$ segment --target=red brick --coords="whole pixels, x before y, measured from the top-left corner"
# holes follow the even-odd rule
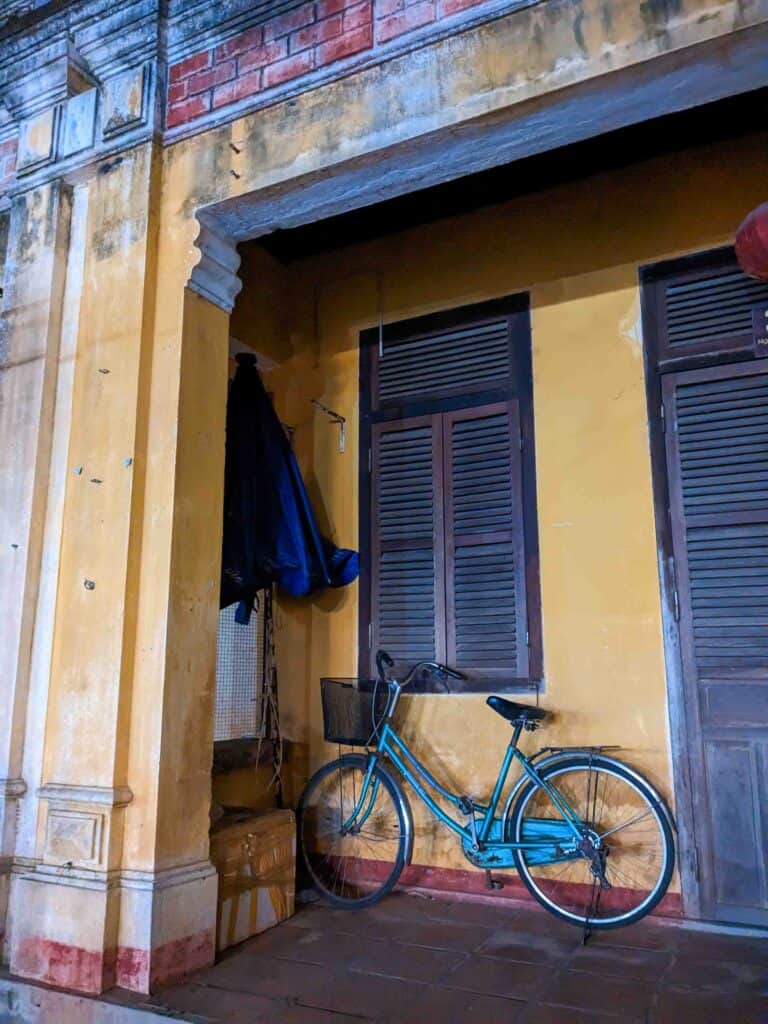
[[[440,17],[447,17],[451,15],[475,6],[485,1],[483,0],[441,0],[440,9]]]
[[[346,33],[340,37],[318,47],[316,53],[318,66],[325,65],[372,47],[373,33],[372,24],[359,29]]]
[[[227,83],[216,87],[213,92],[213,106],[215,110],[220,107],[252,95],[260,91],[262,87],[262,70],[254,70]]]
[[[372,5],[371,0],[366,0],[366,2],[360,3],[350,7],[344,12],[343,23],[343,27],[345,32],[371,24],[372,18]]]
[[[188,78],[168,86],[168,104],[175,104],[186,98],[188,94]]]
[[[211,98],[210,94],[203,94],[188,99],[169,108],[167,116],[167,126],[171,127],[188,122],[209,111],[211,102]]]
[[[405,0],[376,0],[376,17],[381,19],[403,10],[405,6]]]
[[[264,27],[264,41],[267,42],[301,28],[315,21],[315,8],[313,3],[308,3],[294,11],[274,18],[267,22]]]
[[[314,51],[310,50],[292,56],[285,60],[281,61],[266,68],[264,74],[264,87],[269,88],[300,76],[313,69],[314,63]]]
[[[318,0],[316,5],[317,19],[321,20],[331,15],[344,11],[350,0]]]
[[[189,93],[192,95],[204,92],[235,77],[236,73],[236,61],[232,59],[221,63],[210,69],[197,73],[184,82],[188,83]]]
[[[401,12],[380,20],[377,25],[377,42],[384,42],[420,27],[429,24],[435,20],[435,6],[433,0],[429,0],[407,7]]]
[[[248,50],[261,45],[263,41],[263,26],[258,26],[249,29],[217,46],[214,51],[214,57],[217,62],[240,54]]]
[[[341,15],[335,15],[291,34],[289,41],[291,54],[306,49],[314,45],[325,42],[341,34],[343,26],[343,20]]]
[[[174,83],[195,73],[211,66],[211,51],[206,51],[191,56],[171,66],[169,70],[169,82]]]
[[[276,41],[246,52],[238,59],[238,73],[242,73],[274,63],[287,56],[287,38]]]

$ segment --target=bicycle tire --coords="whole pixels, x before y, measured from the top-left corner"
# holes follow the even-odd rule
[[[313,825],[310,809],[312,797],[334,772],[357,771],[364,777],[369,761],[368,756],[361,754],[347,754],[325,765],[314,774],[303,791],[297,811],[297,836],[301,858],[314,886],[328,902],[334,906],[349,909],[362,909],[378,902],[394,887],[411,855],[413,840],[413,827],[410,806],[397,778],[380,762],[374,767],[374,776],[390,798],[398,821],[399,834],[396,844],[396,853],[385,877],[376,884],[376,879],[367,879],[361,896],[345,895],[330,889],[316,861],[318,853],[310,849],[311,844],[318,845],[317,829]],[[378,860],[376,864],[377,871],[383,862]],[[328,861],[330,855],[326,854],[322,862]],[[340,871],[336,871],[336,879],[340,880]]]
[[[542,778],[549,780],[573,771],[586,770],[609,774],[627,783],[646,803],[657,825],[663,849],[663,854],[658,876],[649,892],[634,909],[616,913],[611,917],[601,917],[578,913],[573,909],[558,905],[553,893],[554,885],[546,893],[541,882],[536,882],[525,851],[514,850],[514,858],[519,875],[533,897],[554,916],[579,926],[597,930],[608,930],[636,923],[653,910],[666,893],[674,869],[675,859],[675,847],[671,817],[668,810],[651,786],[637,772],[613,758],[586,754],[559,759],[541,769]],[[512,840],[522,841],[524,813],[535,793],[546,793],[532,780],[522,788],[510,813],[506,833]],[[612,865],[609,857],[606,861],[606,875],[611,875]],[[564,889],[570,883],[566,880],[560,883]],[[584,860],[569,862],[584,865]]]

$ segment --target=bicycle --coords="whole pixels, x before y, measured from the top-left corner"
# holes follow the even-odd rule
[[[401,682],[387,675],[394,663],[385,651],[377,652],[378,679],[368,687],[337,680],[322,680],[325,739],[367,747],[366,752],[346,754],[324,766],[310,779],[298,806],[299,848],[313,885],[334,905],[351,909],[369,907],[391,891],[412,855],[414,834],[411,807],[393,765],[434,816],[459,837],[464,855],[475,866],[485,870],[488,885],[498,888],[491,871],[515,868],[533,897],[554,915],[590,931],[615,928],[637,922],[657,905],[669,886],[675,860],[672,816],[658,792],[636,771],[605,753],[610,747],[544,748],[528,757],[517,747],[523,730],[534,732],[549,715],[545,710],[493,695],[485,702],[513,727],[490,799],[485,804],[446,789],[413,754],[392,724],[401,693],[419,673],[430,672],[438,679],[463,679],[461,673],[435,662],[419,662]],[[522,770],[498,811],[513,760]],[[458,820],[439,805],[431,790],[466,820]]]

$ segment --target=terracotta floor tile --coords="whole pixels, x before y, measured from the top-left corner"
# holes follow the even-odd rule
[[[428,986],[413,982],[367,974],[341,971],[329,977],[324,988],[309,999],[299,1001],[301,1005],[354,1016],[370,1017],[379,1020],[405,1020],[410,1014],[410,1008],[418,1004],[425,995]]]
[[[427,991],[391,1019],[391,1024],[514,1024],[522,1019],[526,1006],[525,1002],[478,993],[434,987],[430,987]]]
[[[465,952],[471,952],[490,939],[494,932],[494,928],[475,925],[426,920],[420,921],[404,920],[394,921],[380,920],[371,927],[371,933],[377,937],[409,945]]]
[[[325,985],[328,975],[328,966],[242,954],[228,957],[213,967],[195,974],[195,980],[203,984],[220,988],[254,993],[272,998],[296,999],[310,994]]]
[[[351,956],[344,965],[347,969],[360,972],[429,983],[439,983],[466,959],[466,954],[415,946],[407,946],[390,942],[368,942],[359,938],[360,947],[357,953]]]
[[[575,936],[568,938],[557,935],[535,932],[513,927],[508,929],[499,929],[477,950],[479,954],[496,957],[503,957],[513,960],[539,964],[561,962],[571,957],[579,947]]]
[[[474,955],[462,963],[454,972],[444,979],[443,986],[509,998],[528,999],[538,990],[547,979],[554,976],[554,970],[547,966],[517,962],[504,959]]]
[[[537,1004],[528,1008],[521,1018],[521,1024],[617,1024],[623,1019],[621,1015],[609,1015],[599,1014],[592,1011],[585,1011],[559,1006]]]
[[[672,987],[719,991],[725,993],[752,993],[768,996],[768,967],[761,964],[740,962],[733,960],[699,960],[679,955],[663,982]]]
[[[768,999],[746,996],[708,992],[703,994],[699,991],[688,989],[684,990],[664,987],[660,993],[658,1003],[649,1016],[650,1024],[768,1024]]]
[[[682,956],[690,956],[697,959],[730,960],[739,962],[761,964],[768,966],[768,933],[765,938],[740,936],[723,933],[715,933],[686,929],[681,934],[678,948]]]
[[[599,977],[583,971],[565,970],[539,996],[540,1000],[553,1005],[562,1005],[571,1008],[608,1014],[622,1014],[626,1020],[642,1020],[646,1012],[655,1002],[655,987],[645,982],[629,979],[603,976]]]
[[[198,1015],[210,1021],[225,1021],[229,1024],[234,1021],[237,1015],[250,1014],[251,1021],[267,1022],[271,1023],[278,1014],[286,1008],[284,1001],[269,999],[265,997],[237,990],[222,989],[192,983],[173,986],[163,990],[150,1000],[153,1006]]]
[[[671,952],[648,949],[591,945],[577,947],[568,966],[574,970],[585,971],[595,974],[642,980],[658,984],[673,963],[673,956]]]

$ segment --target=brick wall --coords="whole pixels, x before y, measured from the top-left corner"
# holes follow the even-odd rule
[[[15,176],[17,144],[17,139],[13,138],[0,142],[0,196],[9,188],[13,181]]]
[[[349,57],[369,51],[396,38],[477,5],[485,0],[314,0],[288,13],[277,16],[222,43],[196,53],[170,66],[166,126],[173,128],[248,97],[254,96]]]

